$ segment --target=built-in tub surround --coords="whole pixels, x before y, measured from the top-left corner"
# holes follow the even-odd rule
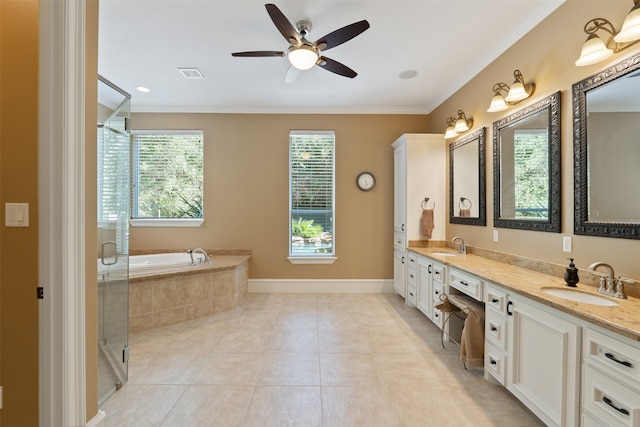
[[[619,305],[613,306],[603,306],[571,301],[550,295],[544,292],[545,288],[555,287],[563,289],[570,289],[565,284],[563,278],[565,266],[558,265],[477,248],[470,247],[467,255],[458,254],[452,246],[449,251],[457,256],[442,256],[436,254],[441,250],[434,247],[430,248],[410,247],[409,250],[432,258],[444,264],[464,270],[494,284],[505,287],[516,293],[553,308],[636,341],[640,341],[640,294],[639,285],[637,281],[627,287],[628,299],[611,298]],[[580,290],[598,295],[596,291],[599,277],[585,270],[580,270]]]
[[[165,326],[198,318],[211,314],[234,309],[247,292],[248,284],[248,268],[251,251],[246,250],[206,250],[212,257],[212,262],[195,265],[186,264],[182,265],[160,266],[153,268],[130,269],[129,284],[129,332],[135,332]],[[187,249],[170,249],[168,250],[131,250],[132,254],[187,253]]]

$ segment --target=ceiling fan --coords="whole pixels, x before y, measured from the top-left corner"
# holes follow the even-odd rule
[[[266,4],[265,6],[270,17],[275,25],[290,45],[287,51],[252,51],[231,53],[235,57],[282,57],[287,56],[291,65],[284,79],[287,83],[293,81],[301,70],[305,70],[317,65],[326,70],[352,79],[358,75],[355,71],[341,63],[321,55],[321,52],[337,46],[346,42],[359,35],[370,27],[368,21],[364,20],[343,27],[328,34],[312,43],[306,39],[312,27],[311,22],[307,21],[298,21],[295,28],[275,4]]]

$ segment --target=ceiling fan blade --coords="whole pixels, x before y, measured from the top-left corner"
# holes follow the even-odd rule
[[[368,21],[364,20],[348,25],[332,32],[317,40],[315,43],[318,48],[323,51],[337,46],[345,42],[350,40],[370,28]]]
[[[236,52],[232,53],[232,56],[237,57],[284,57],[286,52],[280,51],[248,51],[246,52]]]
[[[292,66],[290,66],[285,76],[285,83],[291,83],[295,81],[301,72],[302,71]]]
[[[291,44],[300,44],[300,39],[298,33],[296,29],[280,10],[275,4],[265,4],[267,11],[273,22],[278,29],[287,41]]]
[[[357,76],[356,72],[348,67],[336,61],[323,56],[318,59],[317,65],[328,71],[350,78],[353,78]]]

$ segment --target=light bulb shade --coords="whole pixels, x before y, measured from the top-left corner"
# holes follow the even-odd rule
[[[584,44],[579,58],[575,63],[576,66],[586,66],[594,64],[608,58],[613,54],[613,50],[609,49],[605,44],[601,38],[594,34],[590,34]]]
[[[444,138],[447,139],[455,137],[459,134],[455,131],[453,126],[448,126],[446,129],[445,135]]]
[[[511,102],[515,103],[527,98],[529,95],[526,90],[524,84],[520,82],[514,82],[510,88],[509,92],[504,99],[507,102]]]
[[[318,59],[317,49],[313,46],[306,45],[302,44],[304,45],[290,47],[288,53],[288,58],[292,66],[300,70],[305,70],[309,69],[315,65]]]
[[[640,3],[637,3],[631,10],[627,16],[626,16],[620,31],[613,39],[618,43],[631,42],[640,39]]]
[[[455,132],[460,133],[465,132],[469,130],[469,126],[467,122],[464,118],[460,118],[456,120],[455,126],[454,128]]]
[[[495,112],[502,111],[508,108],[509,107],[506,102],[503,96],[499,94],[497,94],[492,98],[490,106],[487,111],[488,112]]]

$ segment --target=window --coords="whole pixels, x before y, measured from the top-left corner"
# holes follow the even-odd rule
[[[335,261],[334,234],[334,215],[335,135],[333,131],[290,131],[290,177],[289,181],[290,191],[290,207],[289,258],[291,262],[320,263],[327,263]]]
[[[153,220],[169,220],[169,225],[178,225],[183,220],[182,225],[196,225],[202,224],[203,210],[203,131],[168,131],[133,131],[132,158],[132,220],[152,220],[146,223],[132,221],[133,225],[164,225]]]

